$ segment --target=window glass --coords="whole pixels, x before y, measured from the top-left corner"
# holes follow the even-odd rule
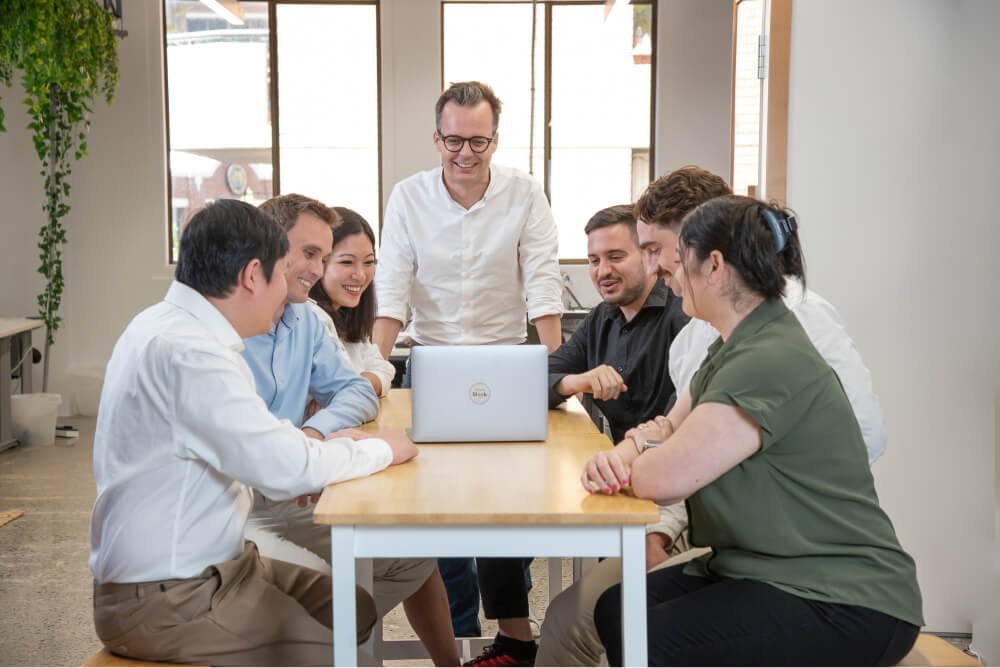
[[[205,204],[220,198],[238,198],[256,205],[272,196],[271,121],[268,77],[269,63],[267,6],[265,2],[242,2],[243,24],[233,23],[210,10],[202,3],[189,0],[165,0],[167,93],[171,208],[169,261],[175,261],[182,226],[190,215]]]
[[[606,4],[551,3],[551,45],[545,44],[546,18],[544,2],[537,5],[535,38],[532,42],[531,3],[456,3],[443,4],[443,84],[475,78],[491,85],[505,104],[499,130],[500,142],[493,161],[529,171],[528,151],[532,109],[531,55],[534,50],[535,75],[533,176],[545,184],[560,233],[560,258],[586,258],[585,222],[600,208],[634,201],[650,181],[652,72],[652,7],[649,3],[629,4],[617,1],[609,13]],[[551,61],[551,81],[545,78],[545,59]],[[551,119],[546,119],[546,97],[551,97]],[[546,146],[545,127],[550,126],[551,145]],[[546,170],[545,154],[552,158]]]
[[[758,77],[758,48],[762,27],[763,0],[741,0],[736,7],[736,31],[734,85],[733,189],[735,193],[757,195],[760,181],[760,148],[763,80]]]
[[[299,192],[333,206],[345,206],[359,212],[378,234],[380,217],[377,40],[376,5],[328,4],[282,4],[276,6],[277,49],[278,54],[280,187],[283,193]]]

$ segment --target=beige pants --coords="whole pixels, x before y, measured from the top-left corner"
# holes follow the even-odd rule
[[[621,559],[609,557],[592,568],[579,580],[558,595],[547,608],[541,631],[538,650],[535,661],[535,666],[594,666],[599,665],[604,653],[604,648],[597,633],[594,617],[594,608],[599,597],[611,587],[621,582]],[[655,566],[654,571],[685,562],[707,552],[707,548],[688,549]],[[686,548],[687,542],[679,540],[682,544]]]
[[[235,560],[208,567],[199,577],[158,582],[122,584],[94,582],[94,616],[97,635],[112,653],[139,659],[179,663],[226,666],[231,665],[331,665],[333,656],[332,635],[332,587],[330,577],[307,568],[259,557],[254,543],[246,542],[244,552]],[[358,643],[365,642],[376,622],[374,602],[365,591],[357,589]]]
[[[255,491],[254,506],[247,525],[247,538],[257,543],[262,555],[275,559],[300,563],[299,559],[287,551],[286,542],[306,549],[317,559],[300,562],[324,573],[329,573],[329,560],[331,552],[331,534],[329,525],[317,524],[313,519],[314,504],[309,504],[301,509],[295,501],[274,501],[267,499]],[[418,590],[436,569],[436,559],[373,559],[373,594],[378,616],[382,617]]]

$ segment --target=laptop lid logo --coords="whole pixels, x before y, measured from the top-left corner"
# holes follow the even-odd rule
[[[474,383],[469,390],[469,397],[472,402],[479,405],[487,403],[491,396],[491,392],[489,386],[484,383]]]

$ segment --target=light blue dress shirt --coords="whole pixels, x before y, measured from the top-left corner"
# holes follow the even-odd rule
[[[246,339],[243,355],[253,373],[257,392],[274,415],[301,427],[311,427],[325,436],[334,431],[349,427],[355,427],[376,417],[379,405],[371,383],[351,368],[319,319],[305,303],[287,305],[275,329],[268,333]],[[304,410],[310,397],[315,398],[325,408],[303,423]]]

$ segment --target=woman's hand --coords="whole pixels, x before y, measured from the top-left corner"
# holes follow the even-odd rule
[[[641,424],[627,431],[625,435],[625,439],[631,439],[635,442],[637,451],[646,440],[665,441],[673,434],[673,424],[664,416],[657,416],[657,417]]]
[[[591,493],[600,491],[610,494],[629,484],[632,463],[638,453],[630,440],[626,439],[612,449],[600,452],[592,457],[585,466],[581,476],[581,483],[586,490]]]

